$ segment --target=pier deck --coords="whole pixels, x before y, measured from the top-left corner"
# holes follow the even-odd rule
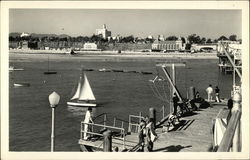
[[[168,132],[165,130],[164,123],[160,127],[155,130],[159,138],[154,142],[154,146],[153,151],[156,152],[206,152],[210,151],[213,145],[212,128],[212,122],[223,108],[227,108],[226,104],[219,104],[213,103],[210,107],[202,109],[195,111],[190,115],[185,116],[180,119],[180,123],[174,128]],[[129,149],[136,145],[138,141],[138,134],[132,134],[126,136],[126,142],[126,148]],[[85,145],[102,148],[102,141],[97,141],[93,142],[89,141],[84,141],[80,140],[79,143],[81,145]],[[118,142],[113,138],[113,147],[115,146],[119,147],[119,150],[123,148],[122,145],[122,141]]]
[[[213,146],[212,127],[212,120],[216,118],[222,108],[227,108],[225,104],[212,104],[212,107],[209,107],[205,109],[200,109],[199,111],[195,111],[193,115],[188,116],[180,118],[181,124],[176,127],[170,131],[168,132],[163,132],[165,128],[160,128],[156,130],[159,136],[159,139],[155,142],[154,147],[154,151],[169,152],[205,152],[209,151],[212,147]]]

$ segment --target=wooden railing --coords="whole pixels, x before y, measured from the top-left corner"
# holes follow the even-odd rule
[[[218,149],[218,152],[229,152],[232,146],[233,142],[233,138],[234,138],[237,126],[238,124],[239,126],[239,123],[241,115],[240,111],[236,111],[233,115],[232,113],[231,119],[230,117],[229,123],[222,139]]]
[[[103,134],[96,132],[94,132],[94,127],[99,127],[104,128],[108,130],[118,130],[120,133],[120,137],[113,137],[113,139],[121,140],[123,142],[123,146],[125,149],[125,129],[123,128],[116,127],[104,125],[98,124],[89,123],[81,122],[80,139],[83,140],[83,134],[86,133],[92,135],[103,136]],[[87,131],[89,132],[84,131],[84,125],[88,125],[91,126],[92,130],[92,131]]]
[[[218,149],[217,152],[230,152],[228,151],[236,152],[240,152],[241,150],[241,135],[242,133],[240,123],[241,125],[241,94],[239,93],[235,93],[233,98],[234,104],[233,102],[233,107],[231,111],[231,116],[228,125],[221,141]]]
[[[139,116],[135,115],[129,115],[129,121],[128,132],[131,132],[132,131],[132,127],[135,126],[135,132],[137,133],[139,130],[139,125],[141,121],[144,117],[142,116],[141,112],[139,112]],[[135,123],[131,120],[133,119],[137,119],[138,121],[139,122]]]

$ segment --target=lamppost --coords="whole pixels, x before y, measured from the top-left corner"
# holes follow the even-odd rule
[[[59,102],[60,98],[60,96],[55,92],[54,92],[50,94],[49,97],[49,102],[52,109],[52,119],[51,134],[51,152],[55,151],[54,150],[54,119],[55,115],[54,113],[55,109]]]

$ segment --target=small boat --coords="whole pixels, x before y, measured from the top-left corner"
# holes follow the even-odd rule
[[[14,68],[14,66],[10,66],[9,69],[10,73],[12,71],[23,71],[25,69],[19,68]]]
[[[145,71],[141,71],[142,74],[152,74],[152,72]]]
[[[111,72],[111,70],[109,69],[103,68],[98,70],[100,72]]]
[[[66,103],[70,106],[81,107],[95,107],[96,105],[95,101],[96,101],[95,97],[93,93],[87,77],[85,73],[83,73],[83,70],[82,70],[78,83],[76,91],[75,90],[74,94],[69,102]]]
[[[83,71],[94,71],[94,69],[83,69]]]
[[[136,73],[138,71],[128,71],[128,73]]]
[[[113,72],[125,72],[123,70],[119,69],[112,69]]]
[[[28,83],[14,83],[14,87],[29,87],[31,85]]]
[[[57,72],[55,71],[45,71],[44,74],[57,74]]]
[[[76,51],[75,53],[73,49],[71,49],[70,53],[71,55],[75,55],[76,53]]]

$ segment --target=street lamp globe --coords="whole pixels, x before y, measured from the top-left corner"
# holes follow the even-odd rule
[[[55,92],[54,92],[50,94],[49,96],[49,100],[50,106],[53,107],[51,108],[56,107],[56,105],[58,105],[60,98],[59,94],[58,94]]]

